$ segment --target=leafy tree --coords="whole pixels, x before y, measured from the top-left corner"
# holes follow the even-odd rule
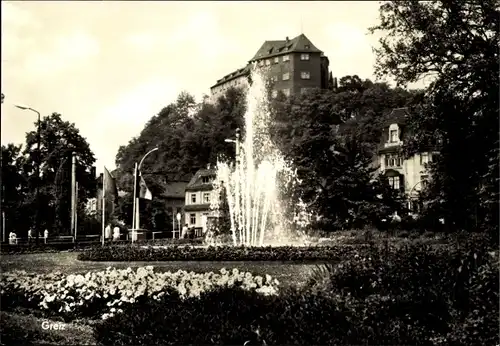
[[[88,198],[95,195],[95,178],[91,173],[91,168],[95,161],[94,155],[85,139],[80,134],[75,125],[63,120],[60,114],[55,113],[43,118],[40,123],[41,133],[40,161],[41,163],[39,185],[40,183],[40,201],[38,206],[36,205],[35,190],[37,180],[34,174],[36,165],[36,147],[37,139],[36,130],[26,133],[26,145],[23,153],[25,157],[24,173],[26,174],[29,190],[23,203],[32,210],[38,210],[41,216],[41,228],[50,228],[52,234],[65,233],[69,232],[70,212],[70,197],[71,177],[71,153],[75,152],[78,158],[76,168],[76,178],[79,188],[78,195],[80,204],[84,205]]]
[[[29,227],[29,218],[24,217],[29,214],[27,208],[22,204],[28,191],[26,177],[24,173],[25,159],[22,154],[22,145],[9,144],[6,146],[2,146],[1,152],[2,158],[2,210],[5,214],[5,219],[6,229],[15,231],[19,236],[21,232],[27,231]]]
[[[420,2],[406,1],[389,1],[380,6],[380,23],[370,31],[383,33],[377,53],[376,71],[380,75],[391,75],[401,86],[431,76],[433,81],[427,90],[421,107],[413,113],[411,124],[415,137],[405,145],[408,155],[420,150],[435,149],[440,153],[429,167],[432,176],[426,196],[427,212],[434,213],[435,217],[444,217],[451,230],[473,229],[480,218],[494,222],[497,228],[498,212],[498,199],[495,194],[478,192],[483,191],[498,191],[498,180],[491,178],[498,169],[498,99],[499,89],[498,72],[499,68],[498,47],[500,17],[497,0],[487,0],[479,2],[453,0]]]
[[[225,142],[224,138],[233,138],[236,128],[242,127],[244,110],[244,93],[237,89],[231,89],[214,104],[210,104],[206,100],[196,105],[194,98],[187,93],[181,93],[176,101],[162,109],[157,115],[152,117],[138,136],[130,141],[127,146],[120,146],[116,158],[117,170],[115,174],[120,189],[132,194],[133,186],[133,171],[135,162],[139,162],[144,154],[154,147],[159,147],[158,151],[145,159],[142,169],[144,178],[152,192],[155,200],[160,198],[161,193],[169,182],[167,176],[172,179],[182,177],[210,164],[215,165],[219,157],[234,159],[234,145]],[[171,216],[165,211],[164,204],[154,202],[147,203],[141,218],[141,223],[148,225],[168,223]],[[130,215],[121,214],[122,220],[131,220],[131,210],[122,207],[122,212]]]

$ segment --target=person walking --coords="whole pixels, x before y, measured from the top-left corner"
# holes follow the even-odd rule
[[[107,240],[111,238],[111,226],[112,225],[108,224],[105,229],[105,239]]]
[[[28,243],[30,244],[32,239],[33,239],[32,233],[32,229],[30,228],[28,231]]]
[[[45,243],[47,243],[49,234],[48,229],[45,229],[44,234]]]
[[[186,236],[188,232],[188,224],[185,224],[183,228],[182,227],[182,231],[181,238],[183,238],[183,240]]]
[[[113,229],[113,241],[117,241],[120,240],[120,229],[116,224],[115,227]]]

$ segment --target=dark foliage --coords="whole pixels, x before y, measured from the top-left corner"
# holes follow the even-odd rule
[[[498,271],[494,269],[498,264],[483,244],[465,244],[461,248],[434,250],[426,247],[412,247],[394,250],[372,248],[369,254],[345,257],[341,265],[332,265],[326,272],[318,273],[306,288],[282,291],[278,297],[269,297],[233,289],[224,289],[204,294],[199,298],[182,300],[173,292],[160,302],[148,301],[144,305],[131,307],[96,328],[96,339],[105,345],[154,344],[210,344],[241,345],[245,343],[253,345],[274,344],[278,345],[307,344],[329,345],[340,344],[390,345],[401,344],[421,344],[492,345],[498,343]]]

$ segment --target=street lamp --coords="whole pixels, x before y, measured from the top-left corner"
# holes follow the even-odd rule
[[[133,228],[138,229],[140,228],[140,223],[139,219],[140,211],[139,213],[140,203],[140,199],[136,197],[137,195],[137,184],[139,183],[138,179],[140,175],[140,170],[142,166],[142,164],[147,156],[153,152],[158,150],[157,146],[146,153],[142,158],[138,166],[136,173],[134,188],[134,210],[136,223],[135,228],[133,225]]]
[[[239,163],[240,145],[240,130],[238,127],[236,130],[235,138],[237,139],[225,139],[224,141],[227,143],[235,143],[236,149],[235,156],[236,154],[236,161],[237,165]]]
[[[38,118],[37,119],[37,139],[36,172],[36,208],[35,221],[36,243],[38,246],[39,242],[39,231],[40,233],[39,226],[40,222],[39,213],[40,215],[39,206],[39,186],[41,158],[40,152],[41,136],[40,130],[41,130],[40,123],[41,125],[40,118],[40,112],[30,107],[19,105],[14,106],[22,110],[26,110],[31,111],[37,114]]]

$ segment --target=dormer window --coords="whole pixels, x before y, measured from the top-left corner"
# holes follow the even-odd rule
[[[400,138],[399,128],[397,124],[391,124],[389,128],[389,143],[397,143],[400,141],[399,136]]]
[[[394,143],[398,141],[398,131],[396,130],[390,130],[390,142]]]
[[[310,49],[310,45],[305,45],[304,48],[306,49]]]
[[[207,184],[210,183],[210,177],[206,176],[204,177],[202,177],[202,182],[203,184]]]

